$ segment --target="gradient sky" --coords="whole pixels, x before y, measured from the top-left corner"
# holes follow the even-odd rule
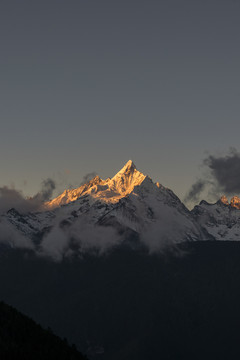
[[[78,186],[85,174],[94,171],[104,178],[113,175],[131,158],[141,171],[170,188],[182,199],[200,172],[199,167],[207,151],[214,154],[226,151],[232,146],[239,150],[240,76],[240,48],[239,44],[240,26],[240,1],[226,0],[120,0],[46,0],[37,1],[0,0],[0,64],[1,68],[0,89],[1,100],[0,113],[1,128],[0,137],[0,160],[1,170],[0,185],[12,185],[30,195],[37,191],[43,178],[52,177],[59,183],[58,191],[71,185]]]

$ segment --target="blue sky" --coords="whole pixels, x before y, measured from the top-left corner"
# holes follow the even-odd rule
[[[240,76],[239,68],[240,58],[239,36],[240,30],[240,1],[214,0],[111,1],[51,0],[32,1],[2,0],[0,6],[0,58],[1,74],[0,85],[1,105],[0,160],[1,170],[0,185],[13,185],[29,196],[37,191],[43,178],[52,177],[59,183],[57,191],[69,186],[78,186],[86,173],[95,171],[103,178],[114,175],[129,159],[133,160],[138,169],[170,188],[182,199],[194,181],[201,173],[200,165],[207,152],[211,154],[225,153],[231,146],[239,150]]]

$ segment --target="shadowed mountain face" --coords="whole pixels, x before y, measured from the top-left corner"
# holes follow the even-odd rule
[[[0,263],[0,298],[17,308],[45,326],[50,326],[59,336],[65,336],[92,359],[116,360],[191,359],[236,359],[240,357],[239,338],[240,314],[240,242],[215,242],[195,242],[183,244],[175,248],[175,255],[171,253],[162,256],[150,255],[142,251],[133,251],[121,248],[106,256],[96,257],[86,256],[81,260],[64,261],[59,264],[42,260],[19,252],[1,252]]]
[[[48,359],[69,360],[86,360],[86,358],[78,352],[74,346],[70,347],[67,342],[54,335],[50,330],[45,330],[38,325],[32,320],[6,304],[0,301],[0,357],[4,360],[44,360]]]

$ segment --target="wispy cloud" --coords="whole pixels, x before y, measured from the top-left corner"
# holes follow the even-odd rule
[[[203,161],[204,176],[197,180],[192,186],[188,193],[186,194],[185,199],[186,202],[197,201],[200,197],[204,190],[208,190],[209,193],[217,197],[221,194],[232,195],[238,195],[240,192],[240,153],[234,148],[230,148],[227,154],[223,156],[212,155],[208,155]]]
[[[56,187],[55,181],[49,178],[42,182],[40,191],[31,198],[26,198],[21,191],[14,188],[6,186],[0,187],[0,214],[5,212],[12,208],[14,208],[18,211],[22,213],[32,212],[41,210],[44,202],[50,199]]]

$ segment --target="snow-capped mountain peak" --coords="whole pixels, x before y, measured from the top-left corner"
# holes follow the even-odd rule
[[[136,170],[136,167],[132,160],[129,160],[124,166],[118,173],[125,173],[127,172]]]
[[[38,213],[20,214],[13,210],[1,218],[8,222],[13,229],[28,237],[38,241],[43,241],[43,249],[46,241],[50,241],[52,236],[65,236],[69,242],[76,241],[81,245],[85,235],[90,242],[84,245],[89,246],[99,233],[103,233],[104,241],[108,240],[103,229],[111,229],[123,242],[125,238],[139,239],[153,248],[158,248],[163,243],[175,243],[188,240],[196,240],[212,238],[207,229],[201,224],[196,213],[191,213],[171,190],[158,183],[154,183],[150,177],[138,171],[133,162],[129,160],[118,173],[111,178],[101,179],[98,175],[86,183],[74,189],[68,189],[54,199],[44,204],[46,210]],[[225,205],[221,203],[223,207],[231,207]]]
[[[75,189],[66,190],[56,198],[46,203],[46,207],[52,209],[69,203],[75,201],[79,198],[84,195],[91,195],[92,199],[97,199],[106,202],[115,203],[132,192],[135,186],[139,186],[144,180],[146,176],[137,170],[133,162],[130,159],[119,172],[112,178],[107,178],[106,180],[102,180],[98,175],[88,182]]]
[[[125,165],[111,180],[109,184],[110,188],[123,196],[125,196],[133,191],[134,187],[139,185],[143,182],[146,177],[143,173],[139,172],[134,164],[130,159]]]

